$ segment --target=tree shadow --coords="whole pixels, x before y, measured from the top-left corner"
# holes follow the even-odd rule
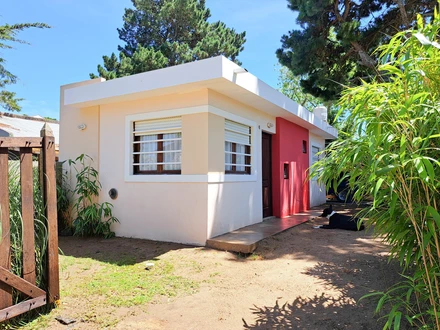
[[[77,257],[78,258],[88,258],[103,262],[121,266],[126,265],[131,265],[149,260],[157,260],[158,257],[170,251],[188,248],[195,248],[191,246],[181,244],[146,240],[142,239],[124,238],[117,237],[108,239],[98,238],[84,238],[69,236],[71,237],[59,237],[59,247],[61,255]]]
[[[375,255],[370,258],[351,256],[344,262],[319,262],[313,267],[306,269],[304,273],[315,278],[323,285],[325,291],[321,294],[308,297],[297,296],[292,302],[281,303],[277,300],[273,306],[254,306],[250,308],[255,318],[251,321],[243,319],[243,325],[245,329],[319,329],[327,330],[344,329],[374,330],[382,329],[385,322],[379,315],[374,315],[377,300],[369,299],[359,300],[362,296],[373,291],[383,291],[399,280],[399,267],[397,263],[388,263],[387,257]],[[408,325],[404,323],[400,329],[405,329]]]

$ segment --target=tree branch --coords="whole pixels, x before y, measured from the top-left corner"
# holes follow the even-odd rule
[[[409,20],[407,14],[403,0],[394,0],[394,2],[396,2],[399,8],[400,13],[402,21],[403,25],[404,23],[404,28],[408,28],[410,24],[409,25]]]

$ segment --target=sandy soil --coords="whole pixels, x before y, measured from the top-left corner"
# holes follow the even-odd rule
[[[82,240],[70,237],[60,239],[60,248],[68,255],[95,257],[104,260],[112,254],[121,253],[134,256],[141,261],[156,258],[172,261],[177,273],[200,283],[199,292],[170,299],[157,298],[152,304],[130,308],[122,308],[116,312],[120,319],[116,329],[298,329],[317,330],[344,329],[367,330],[382,329],[383,321],[373,316],[375,303],[367,300],[358,301],[360,297],[374,290],[382,290],[393,284],[398,278],[398,267],[387,263],[388,248],[372,236],[370,231],[354,232],[338,230],[313,229],[314,225],[325,224],[328,220],[317,218],[262,241],[253,255],[246,257],[232,253],[197,247],[190,247],[177,244],[118,238],[109,240]],[[87,306],[65,297],[59,312],[68,316],[70,308],[87,310]],[[50,329],[93,329],[93,325],[79,322],[69,327],[60,325],[54,319],[50,324]],[[108,311],[96,311],[104,315]]]

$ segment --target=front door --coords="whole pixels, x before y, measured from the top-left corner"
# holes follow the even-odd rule
[[[263,132],[262,135],[262,180],[263,218],[268,217],[273,215],[272,206],[272,168],[271,164],[272,162],[271,139],[271,135]]]

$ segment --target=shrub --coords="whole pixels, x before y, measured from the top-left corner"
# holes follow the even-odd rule
[[[75,171],[76,184],[73,190],[74,196],[73,208],[76,213],[73,223],[74,235],[81,236],[102,236],[109,239],[115,235],[111,230],[111,224],[120,221],[112,215],[113,204],[106,202],[101,204],[97,202],[101,188],[102,188],[97,170],[86,163],[93,159],[86,155],[82,154],[74,160],[69,160],[68,163]]]

